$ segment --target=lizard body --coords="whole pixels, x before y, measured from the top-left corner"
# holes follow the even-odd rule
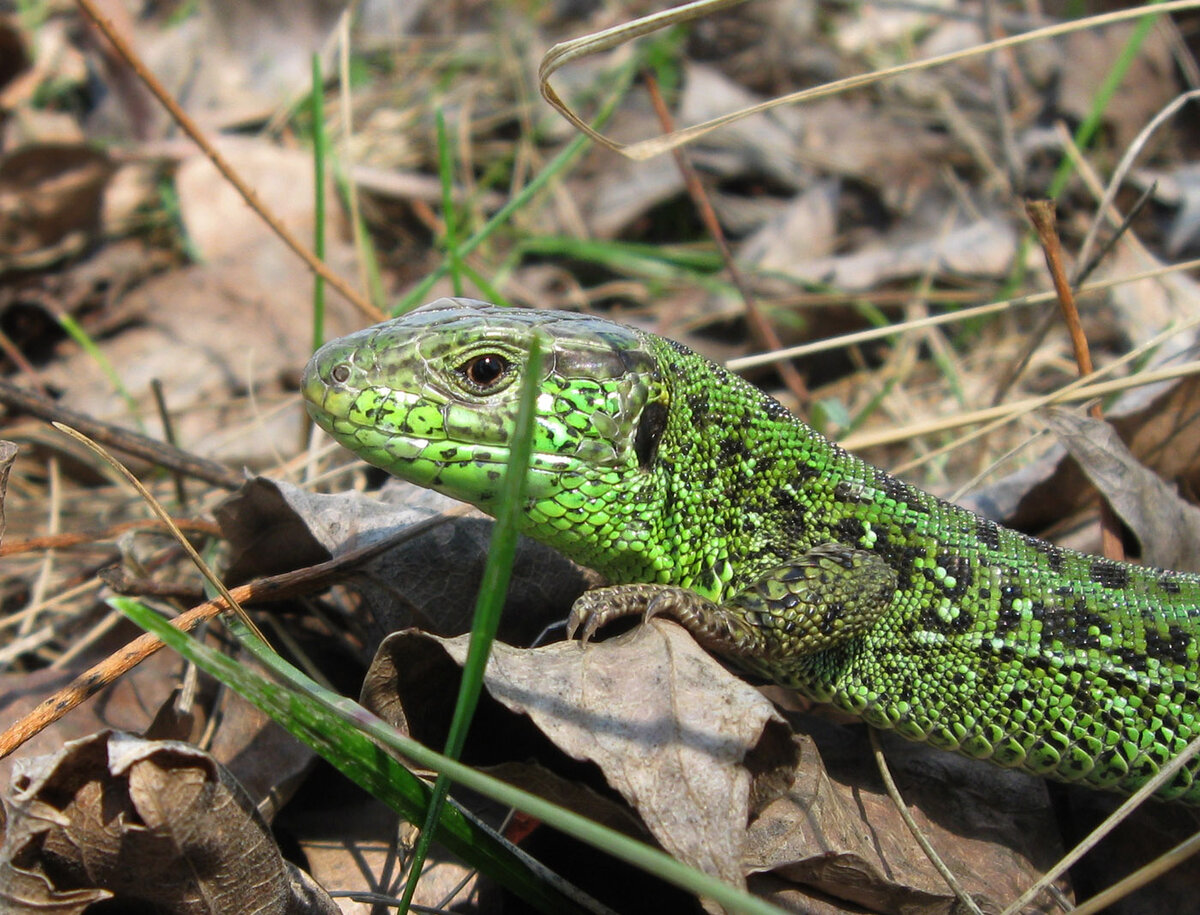
[[[407,315],[327,344],[310,361],[302,387],[314,420],[362,458],[399,476],[491,510],[505,465],[529,340],[538,333],[546,344],[523,532],[606,575],[615,586],[586,593],[574,606],[571,624],[586,636],[609,619],[630,613],[667,614],[679,620],[705,645],[741,667],[915,740],[1060,780],[1130,793],[1189,743],[1200,727],[1200,577],[1087,556],[1017,533],[910,486],[832,444],[763,392],[675,342],[591,316],[496,307],[464,299],[441,299]],[[1200,804],[1200,760],[1192,760],[1158,796]]]

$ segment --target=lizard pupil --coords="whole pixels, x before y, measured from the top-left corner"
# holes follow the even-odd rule
[[[481,389],[485,389],[493,385],[509,371],[511,364],[506,358],[498,354],[488,353],[474,357],[467,362],[460,370],[471,383]]]

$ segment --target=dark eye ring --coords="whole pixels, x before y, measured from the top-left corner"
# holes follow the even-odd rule
[[[496,353],[484,353],[473,357],[460,367],[459,372],[473,385],[481,390],[485,390],[493,386],[511,370],[512,366],[511,362],[504,356]]]

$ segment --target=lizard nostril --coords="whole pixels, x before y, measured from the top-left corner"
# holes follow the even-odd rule
[[[330,373],[331,379],[337,383],[345,383],[350,376],[350,368],[348,364],[344,363],[339,363],[333,367]]]

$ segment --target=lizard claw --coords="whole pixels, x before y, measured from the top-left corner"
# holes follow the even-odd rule
[[[658,586],[640,585],[628,585],[595,589],[584,593],[574,603],[567,621],[566,631],[568,638],[578,638],[584,646],[591,640],[599,629],[613,620],[629,615],[644,614],[647,619],[654,613],[653,608],[657,600]]]
[[[575,640],[578,635],[581,647],[585,647],[593,636],[599,624],[595,610],[581,605],[583,598],[581,597],[572,608],[566,624],[566,635],[568,640]]]

